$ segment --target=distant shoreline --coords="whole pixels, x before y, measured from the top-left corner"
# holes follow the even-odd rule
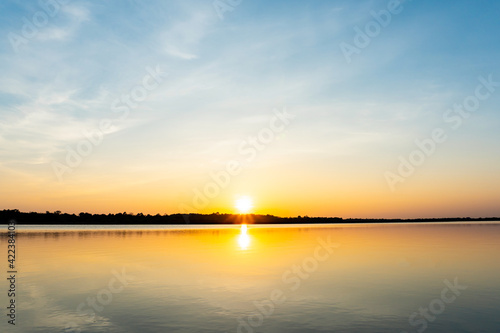
[[[236,214],[221,214],[217,213],[209,214],[192,214],[151,215],[122,213],[114,214],[99,214],[81,213],[77,215],[58,212],[50,212],[42,213],[32,212],[26,213],[15,209],[0,211],[0,224],[8,224],[10,220],[15,220],[18,225],[184,225],[188,224],[199,225],[222,225],[246,223],[251,224],[350,224],[377,223],[414,223],[437,222],[481,222],[500,221],[500,217],[486,217],[476,218],[466,217],[432,218],[394,219],[371,218],[315,217],[302,216],[294,217],[280,217],[269,215],[248,214],[244,215]]]

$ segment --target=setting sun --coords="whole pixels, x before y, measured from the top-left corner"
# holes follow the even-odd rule
[[[247,196],[243,196],[239,198],[238,198],[235,204],[236,209],[242,214],[245,214],[250,212],[253,208],[253,199]]]

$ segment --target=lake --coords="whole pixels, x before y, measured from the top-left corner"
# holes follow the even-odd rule
[[[4,279],[0,299],[4,314],[0,323],[0,332],[208,332],[285,332],[289,333],[336,332],[500,332],[500,223],[424,223],[419,224],[302,225],[284,226],[154,226],[17,226],[16,251],[16,326],[7,323],[8,281]],[[0,245],[5,256],[0,267],[8,279],[6,227]]]

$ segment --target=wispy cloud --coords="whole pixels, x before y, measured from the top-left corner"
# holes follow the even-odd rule
[[[308,3],[299,1],[244,1],[221,22],[210,1],[184,1],[176,0],[143,2],[134,0],[126,2],[67,2],[47,25],[43,26],[22,52],[14,53],[7,38],[0,40],[0,162],[3,166],[0,177],[7,168],[28,174],[38,165],[38,174],[52,177],[49,161],[63,156],[65,147],[73,145],[84,137],[83,131],[95,129],[103,118],[116,119],[112,104],[141,82],[146,67],[159,65],[169,76],[134,109],[126,120],[113,122],[105,141],[88,160],[87,169],[82,170],[82,179],[106,179],[104,175],[124,173],[116,179],[126,178],[128,170],[155,170],[147,175],[150,182],[167,176],[188,182],[187,172],[206,172],[212,161],[230,160],[240,141],[250,136],[264,124],[271,109],[286,106],[297,115],[293,134],[283,138],[262,162],[259,167],[264,170],[275,163],[289,164],[298,175],[302,169],[295,162],[307,160],[321,161],[323,171],[342,156],[342,164],[353,168],[360,163],[377,167],[383,164],[383,154],[394,153],[436,124],[445,109],[470,90],[477,76],[496,71],[498,67],[498,36],[483,31],[498,31],[498,20],[492,18],[494,4],[473,8],[478,16],[471,16],[460,6],[406,2],[404,14],[393,17],[392,21],[350,65],[346,64],[338,43],[354,39],[354,26],[364,27],[373,18],[371,12],[386,9],[387,2],[364,1],[360,2],[338,1]],[[13,2],[5,5],[5,19],[0,24],[0,34],[6,36],[11,31],[21,32],[24,17],[30,18],[41,6],[24,2]],[[498,101],[492,97],[480,112],[492,117],[477,118],[478,127],[471,126],[471,135],[484,136],[479,129],[488,118],[488,125],[499,120],[494,110]],[[490,151],[498,135],[492,134],[483,149]],[[335,172],[355,181],[346,168]],[[141,182],[140,175],[132,174],[130,182]],[[494,163],[484,158],[483,164]]]

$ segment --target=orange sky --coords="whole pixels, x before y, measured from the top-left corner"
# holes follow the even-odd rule
[[[498,10],[493,2],[479,6],[450,6],[445,3],[409,2],[402,13],[361,48],[356,30],[378,24],[371,14],[380,10],[378,2],[356,3],[281,1],[244,3],[222,21],[210,2],[172,1],[135,9],[136,2],[117,3],[107,2],[97,7],[86,2],[68,4],[31,38],[12,40],[13,33],[23,34],[22,21],[34,15],[38,7],[11,3],[5,9],[8,20],[0,24],[1,39],[0,56],[0,209],[104,213],[127,212],[153,214],[233,212],[236,199],[243,195],[253,197],[255,214],[391,218],[477,216],[500,216],[500,117],[499,34],[487,33],[499,30]],[[438,26],[429,26],[430,14],[440,18]]]

